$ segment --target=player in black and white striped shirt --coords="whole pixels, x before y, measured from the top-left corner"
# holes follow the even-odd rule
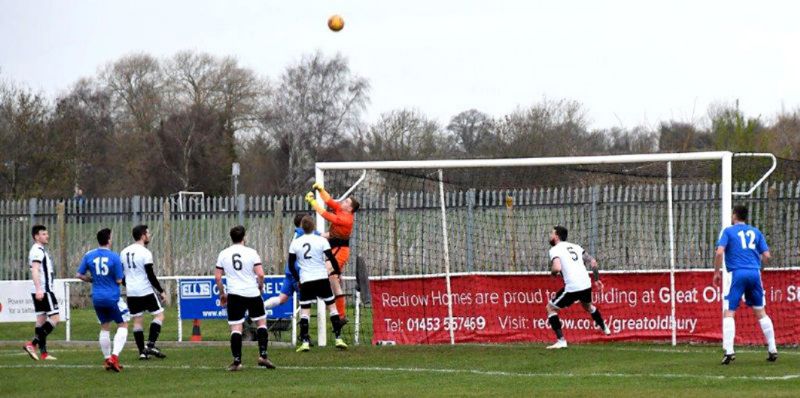
[[[47,350],[47,337],[54,329],[59,321],[59,309],[53,286],[54,273],[52,261],[45,247],[49,241],[49,233],[44,225],[36,225],[31,228],[34,243],[29,252],[29,262],[33,284],[32,295],[36,316],[35,337],[24,345],[23,349],[27,352],[32,359],[39,360],[40,357],[36,355],[35,346],[39,347],[42,360],[57,360],[54,356],[50,355]]]
[[[151,355],[162,359],[166,357],[155,345],[160,333],[164,317],[164,309],[161,303],[165,300],[166,295],[155,274],[153,256],[147,246],[152,238],[147,225],[138,225],[132,229],[132,235],[135,242],[124,249],[119,255],[124,266],[127,302],[134,325],[133,330],[134,338],[139,350],[139,360],[147,360]],[[147,344],[145,345],[143,325],[143,316],[146,311],[152,314],[153,318],[149,328],[149,334]]]
[[[241,370],[242,340],[242,326],[246,316],[257,323],[257,334],[259,353],[258,365],[271,369],[275,368],[274,364],[269,360],[267,354],[268,336],[266,324],[266,315],[262,295],[264,284],[264,273],[260,257],[254,249],[244,246],[246,232],[244,226],[235,226],[230,231],[230,236],[233,244],[219,254],[215,271],[215,280],[219,291],[220,303],[223,307],[227,306],[228,320],[231,331],[230,344],[234,362],[228,367],[229,372]],[[222,275],[226,276],[227,287],[222,284]]]

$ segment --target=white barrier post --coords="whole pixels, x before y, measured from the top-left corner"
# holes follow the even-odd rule
[[[177,327],[178,333],[178,337],[177,341],[182,343],[182,318],[180,306],[181,302],[180,287],[180,278],[176,278],[176,301],[177,309],[176,307],[177,315],[177,320],[178,324]]]

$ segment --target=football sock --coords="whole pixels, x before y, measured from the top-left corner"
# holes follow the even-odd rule
[[[153,320],[150,325],[149,331],[148,342],[148,347],[153,348],[159,336],[161,329],[161,321]]]
[[[336,297],[335,304],[336,304],[336,308],[340,318],[342,319],[346,318],[346,299],[344,295],[343,295]]]
[[[259,353],[262,358],[266,358],[267,356],[268,334],[266,326],[257,328],[257,336],[259,349]]]
[[[759,320],[759,323],[764,334],[768,346],[768,350],[771,354],[777,352],[773,324],[771,320],[767,315]]]
[[[110,333],[109,331],[101,330],[99,336],[99,344],[102,352],[105,359],[109,358],[111,354],[111,346]]]
[[[115,332],[112,354],[118,356],[121,352],[127,339],[128,332],[128,328],[118,328],[116,334]]]
[[[341,319],[338,314],[331,314],[330,316],[330,320],[332,325],[335,336],[337,339],[341,337],[341,331],[342,327],[341,323]]]
[[[280,305],[280,299],[277,295],[276,297],[272,297],[266,300],[265,305],[265,309],[271,309]]]
[[[558,316],[558,314],[552,314],[548,316],[548,321],[556,335],[559,340],[563,340],[563,333],[561,327],[562,327],[561,322]]]
[[[40,334],[41,336],[41,326],[37,326],[34,328],[35,334],[34,332],[34,337],[31,342],[34,346],[38,346],[40,342],[39,339]]]
[[[300,336],[302,341],[304,342],[308,342],[310,341],[309,332],[309,320],[307,317],[303,316],[300,320]]]
[[[234,362],[241,363],[242,340],[242,336],[241,332],[232,332],[230,338],[230,344]]]
[[[605,329],[605,323],[600,312],[598,308],[595,307],[593,313],[592,311],[591,316],[595,322],[601,329]]]
[[[43,323],[43,325],[39,329],[40,333],[38,338],[40,351],[43,353],[47,353],[47,336],[53,331],[54,327],[52,323],[48,320]]]
[[[140,327],[138,328],[134,328],[134,333],[133,331],[134,339],[140,354],[144,353],[145,344],[144,341],[144,333],[143,329]]]
[[[723,317],[723,347],[726,355],[730,355],[734,354],[735,323],[734,318],[730,317]]]

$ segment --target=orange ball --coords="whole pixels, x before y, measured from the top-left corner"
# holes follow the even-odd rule
[[[344,22],[343,18],[339,15],[332,15],[328,20],[328,25],[329,29],[335,32],[337,32],[344,28]]]

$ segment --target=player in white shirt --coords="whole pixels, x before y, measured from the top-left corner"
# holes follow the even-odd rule
[[[309,322],[311,306],[318,298],[324,301],[329,311],[330,319],[335,335],[335,346],[340,349],[346,349],[347,345],[341,337],[342,324],[335,303],[335,296],[332,290],[326,265],[326,258],[330,263],[333,270],[332,275],[339,275],[340,271],[338,263],[332,252],[331,247],[327,239],[313,234],[315,227],[314,219],[310,216],[304,216],[299,224],[305,234],[293,240],[290,246],[288,260],[290,271],[296,280],[300,281],[300,300],[301,314],[300,327],[302,343],[296,352],[306,352],[310,350]]]
[[[151,239],[150,231],[146,225],[138,225],[132,229],[132,235],[135,242],[124,249],[120,254],[124,267],[127,302],[134,325],[133,329],[134,339],[139,350],[139,360],[147,360],[151,355],[162,359],[166,357],[155,345],[160,333],[162,324],[164,320],[164,309],[161,303],[165,300],[166,295],[154,272],[154,266],[153,255],[147,247]],[[149,328],[149,334],[147,344],[145,345],[143,325],[143,317],[145,312],[152,314],[153,318]]]
[[[48,353],[46,344],[48,335],[53,331],[59,321],[59,308],[53,289],[54,267],[52,261],[45,248],[49,240],[49,233],[44,225],[36,225],[31,228],[34,243],[29,252],[29,263],[33,284],[31,294],[36,315],[35,332],[34,338],[22,347],[33,360],[39,360],[35,350],[36,345],[40,348],[41,360],[56,360],[56,358]]]
[[[580,246],[573,243],[567,242],[568,230],[562,226],[555,226],[551,232],[549,242],[552,246],[548,253],[551,260],[551,271],[553,275],[561,274],[564,280],[564,287],[557,292],[555,298],[547,304],[546,308],[548,316],[548,320],[558,339],[556,343],[546,349],[558,349],[568,347],[563,335],[561,322],[558,316],[560,310],[568,307],[576,301],[580,301],[582,306],[591,316],[600,330],[607,335],[611,333],[604,321],[600,312],[592,303],[592,284],[584,262],[590,262],[595,280],[595,285],[602,291],[603,285],[599,278],[597,261]]]
[[[216,284],[219,291],[220,305],[227,308],[228,320],[231,330],[230,344],[234,362],[228,367],[228,371],[237,371],[242,369],[241,359],[242,345],[242,325],[247,314],[252,320],[257,322],[257,334],[259,353],[258,365],[271,369],[275,369],[274,365],[268,358],[267,352],[268,338],[266,323],[266,314],[262,297],[264,285],[264,273],[261,260],[258,254],[254,249],[244,246],[246,230],[243,226],[235,226],[230,231],[230,236],[233,244],[219,254],[216,266],[215,274]],[[222,275],[226,276],[227,288],[222,284]]]

